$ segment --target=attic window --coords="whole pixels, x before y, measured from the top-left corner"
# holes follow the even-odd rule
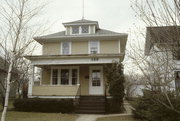
[[[72,26],[72,34],[79,34],[79,26]]]
[[[71,34],[88,34],[89,32],[89,26],[87,25],[83,25],[79,26],[72,26],[71,29]]]
[[[81,26],[81,33],[89,33],[89,26],[85,25],[83,26]]]

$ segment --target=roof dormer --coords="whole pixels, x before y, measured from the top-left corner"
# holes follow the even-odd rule
[[[79,20],[70,22],[64,23],[63,24],[66,29],[66,35],[75,35],[90,34],[95,34],[97,29],[99,29],[99,26],[97,21],[92,21],[84,19]]]

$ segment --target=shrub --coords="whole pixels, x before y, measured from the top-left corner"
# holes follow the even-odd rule
[[[112,98],[109,104],[110,107],[109,107],[111,111],[111,113],[117,113],[122,112],[123,104],[123,99],[125,94],[124,91],[124,84],[125,80],[123,72],[123,64],[122,66],[121,62],[115,62],[110,65],[105,66],[105,74],[107,78],[108,82],[107,80],[107,85],[109,89],[109,93]]]
[[[147,90],[144,90],[144,95],[136,100],[136,101],[133,106],[136,109],[133,112],[133,113],[135,117],[136,118],[144,120],[144,119],[150,121],[180,121],[180,113],[179,113],[173,109],[169,108],[168,108],[164,105],[169,105],[168,101],[164,94],[165,93],[160,92],[156,92]],[[180,111],[180,97],[179,97],[173,92],[168,92],[167,94],[170,99],[171,102],[175,108],[175,109]]]
[[[71,99],[44,99],[36,98],[33,98],[29,99],[16,99],[13,104],[15,108],[15,110],[19,111],[30,112],[56,112],[67,113],[72,112],[74,111],[74,107],[73,100]]]

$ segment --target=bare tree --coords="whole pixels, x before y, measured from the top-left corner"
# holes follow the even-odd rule
[[[138,33],[142,35],[141,39],[146,39],[145,46],[145,50],[143,49],[141,44],[132,45],[131,49],[133,51],[129,52],[129,56],[133,61],[133,62],[139,69],[143,74],[145,78],[145,87],[153,91],[158,91],[158,90],[162,91],[164,95],[168,101],[168,104],[159,99],[156,99],[157,102],[165,106],[166,108],[171,109],[180,114],[180,111],[176,109],[171,102],[170,98],[168,97],[167,92],[174,88],[173,83],[174,79],[173,72],[176,67],[174,59],[179,59],[180,45],[180,9],[180,1],[178,0],[137,0],[133,2],[132,7],[140,19],[144,22],[147,27],[147,31]],[[144,51],[146,52],[144,56]],[[139,42],[142,43],[142,40]]]
[[[17,81],[12,78],[13,69],[14,67],[18,70],[22,66],[23,54],[26,54],[31,53],[34,47],[34,41],[31,37],[35,35],[33,34],[38,34],[39,30],[37,27],[33,26],[33,18],[37,18],[36,17],[40,12],[43,8],[45,4],[39,4],[39,6],[37,1],[33,4],[33,0],[14,0],[12,1],[4,0],[1,2],[0,9],[1,10],[0,17],[3,18],[0,22],[1,22],[1,32],[4,34],[2,35],[1,36],[1,47],[4,51],[5,59],[9,61],[6,83],[5,103],[2,114],[1,119],[1,121],[5,121],[8,104],[8,103],[10,88],[11,83]],[[32,28],[36,28],[36,30],[34,29]],[[3,42],[6,44],[2,44]],[[25,64],[24,61],[23,64]]]
[[[138,89],[140,86],[144,86],[143,79],[143,75],[138,74],[131,71],[129,71],[125,77],[126,79],[125,86],[126,98],[129,99],[135,96],[141,95],[139,94],[136,95],[136,92],[139,93],[138,90]]]

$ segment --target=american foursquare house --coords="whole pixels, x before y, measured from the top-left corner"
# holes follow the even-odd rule
[[[119,33],[107,30],[101,29],[99,26],[98,21],[94,21],[83,19],[80,20],[64,23],[65,31],[43,36],[34,37],[35,40],[42,45],[43,50],[42,55],[38,56],[26,56],[24,57],[31,61],[31,78],[29,82],[28,95],[29,98],[35,98],[33,97],[44,98],[71,98],[73,99],[78,98],[81,100],[90,98],[96,100],[97,100],[104,96],[108,92],[105,88],[105,83],[107,80],[105,76],[103,66],[107,64],[111,64],[115,61],[123,61],[125,54],[125,50],[127,38],[128,35],[124,33]],[[41,74],[40,85],[33,85],[34,81],[34,67],[38,67],[41,68]]]

